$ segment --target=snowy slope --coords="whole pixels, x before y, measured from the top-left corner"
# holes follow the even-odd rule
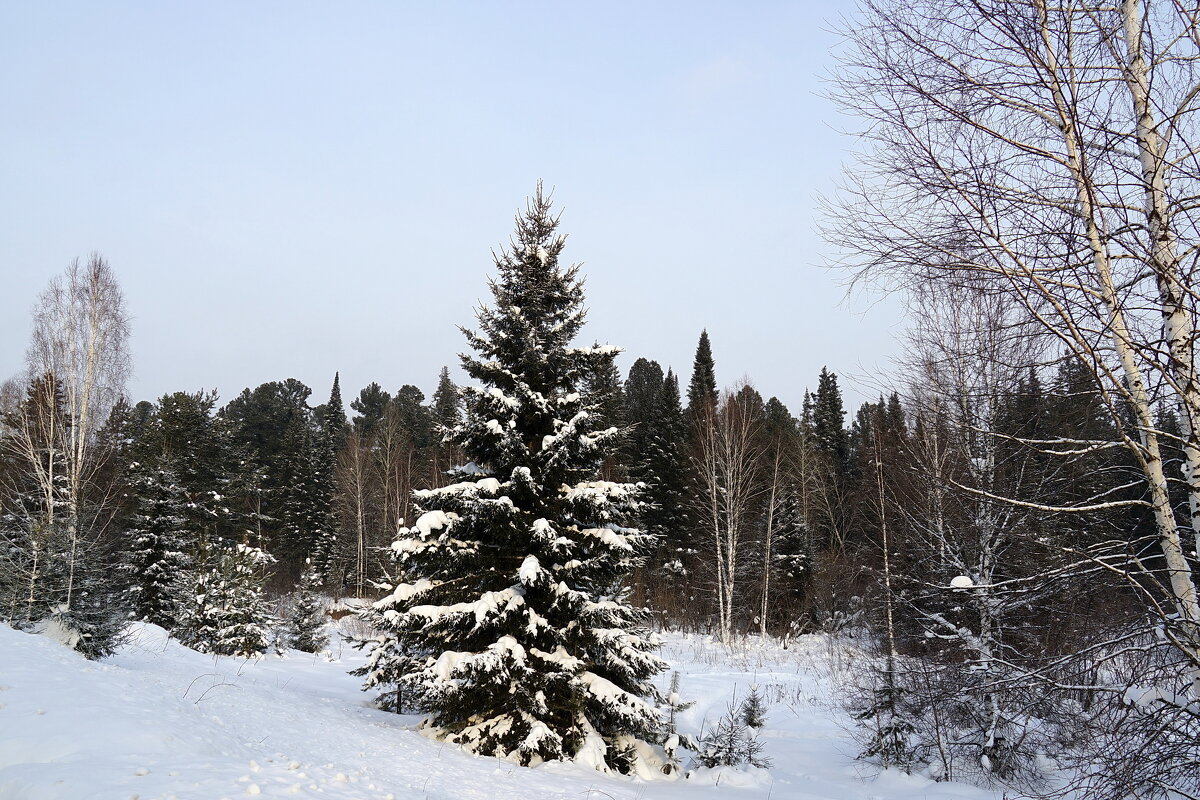
[[[532,769],[469,755],[412,731],[417,719],[373,710],[348,669],[361,662],[357,651],[336,647],[340,662],[298,653],[252,661],[201,655],[180,646],[154,626],[137,626],[131,643],[103,664],[88,662],[52,640],[0,626],[0,797],[4,800],[102,800],[164,798],[211,800],[251,796],[340,798],[654,800],[730,798],[820,800],[914,800],[918,798],[993,799],[995,794],[956,784],[939,784],[893,772],[882,774],[855,761],[838,713],[829,708],[830,675],[837,661],[822,637],[804,638],[785,651],[773,643],[745,645],[731,652],[703,637],[669,636],[663,653],[682,674],[681,694],[698,702],[680,717],[680,730],[696,733],[705,718],[717,718],[735,691],[741,696],[755,680],[772,703],[763,736],[774,765],[769,773],[708,772],[687,780],[646,782],[600,774],[580,765],[555,763]]]

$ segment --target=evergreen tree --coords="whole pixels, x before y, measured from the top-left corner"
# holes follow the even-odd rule
[[[581,388],[596,406],[596,425],[601,428],[614,426],[622,428],[625,424],[623,395],[619,372],[613,359],[598,365],[593,373],[585,377]]]
[[[415,450],[424,450],[433,445],[436,439],[434,429],[435,421],[430,409],[424,405],[424,393],[414,385],[402,385],[391,400],[389,412],[394,414],[399,428]]]
[[[178,634],[183,643],[199,652],[230,656],[248,657],[260,654],[266,650],[271,616],[264,595],[267,570],[275,560],[264,551],[245,544],[231,544],[219,542],[205,542],[200,549],[190,594],[192,604],[182,616]]]
[[[664,376],[663,370],[657,362],[639,357],[631,366],[623,388],[622,397],[623,406],[622,415],[627,426],[622,444],[622,462],[632,480],[644,480],[642,465],[655,427],[660,423],[659,416]]]
[[[774,547],[772,556],[775,567],[775,594],[782,600],[786,598],[788,606],[794,609],[800,606],[813,566],[812,554],[810,550],[808,533],[798,488],[794,484],[786,487],[776,512],[777,516]]]
[[[742,709],[731,704],[715,726],[706,731],[702,736],[697,761],[702,767],[713,768],[724,766],[738,767],[745,765],[765,769],[771,766],[771,760],[763,755],[764,746],[755,733],[743,720]]]
[[[848,468],[850,459],[850,448],[848,435],[844,427],[845,414],[842,397],[836,375],[823,367],[819,378],[818,389],[812,398],[811,415],[812,443],[816,450],[827,458],[831,469],[843,474]]]
[[[184,510],[185,528],[188,532],[187,553],[196,550],[203,535],[235,536],[230,504],[224,501],[231,471],[251,468],[250,463],[242,463],[250,457],[235,458],[234,453],[242,453],[231,447],[227,425],[212,415],[217,398],[214,392],[175,392],[160,398],[151,421],[144,428],[143,439],[136,443],[135,450],[139,462],[147,466],[169,466],[186,493],[187,499]]]
[[[450,377],[448,368],[443,367],[439,375],[439,381],[433,396],[431,412],[433,417],[436,446],[434,453],[434,469],[431,477],[434,486],[441,486],[444,482],[444,476],[453,468],[462,464],[461,451],[447,437],[461,422],[461,405],[459,390]]]
[[[677,581],[689,575],[697,552],[687,514],[685,499],[688,477],[686,463],[687,425],[681,403],[678,381],[672,370],[668,370],[656,403],[655,421],[650,427],[638,478],[647,484],[642,520],[647,533],[657,537],[658,545],[654,562],[655,569],[661,574],[670,576]]]
[[[433,409],[435,420],[442,430],[449,431],[456,427],[461,419],[461,405],[458,388],[451,379],[448,368],[444,366],[439,374],[438,384],[433,396]]]
[[[332,451],[337,453],[344,447],[350,428],[347,420],[340,387],[340,373],[336,372],[328,402],[314,409],[314,415],[322,432],[323,438],[330,442]]]
[[[768,711],[765,699],[759,689],[758,684],[752,684],[749,692],[739,709],[739,716],[742,722],[749,728],[760,729],[765,726],[766,716]]]
[[[665,728],[657,708],[642,698],[654,693],[649,679],[665,667],[641,626],[641,613],[627,604],[622,582],[650,543],[626,522],[637,505],[631,485],[595,481],[596,471],[615,434],[596,430],[596,404],[580,393],[583,381],[616,356],[616,347],[570,347],[584,320],[582,284],[576,266],[561,268],[558,261],[566,238],[555,233],[558,222],[540,188],[517,222],[516,237],[496,258],[497,277],[490,283],[495,305],[479,310],[479,332],[465,332],[477,355],[462,357],[466,372],[485,386],[465,390],[467,415],[453,437],[486,473],[443,488],[415,493],[422,514],[409,534],[394,545],[403,580],[366,615],[385,634],[368,644],[373,664],[413,659],[400,679],[431,715],[427,723],[440,736],[480,753],[509,758],[523,764],[586,755],[626,772],[640,755],[639,742],[662,742]]]
[[[709,337],[705,328],[700,335],[694,358],[693,370],[688,389],[688,417],[694,421],[715,413],[719,403],[719,395],[715,373],[715,363],[712,355]]]
[[[294,649],[310,653],[318,653],[326,647],[329,639],[325,629],[327,621],[324,598],[320,591],[324,581],[319,567],[310,560],[306,564],[296,591],[287,626],[287,644]]]
[[[363,440],[368,441],[372,439],[378,426],[383,419],[391,397],[378,383],[373,382],[360,391],[358,398],[352,401],[349,407],[358,413],[352,420],[353,429]]]
[[[258,543],[279,557],[281,572],[294,580],[299,574],[305,559],[311,556],[329,521],[328,499],[322,492],[320,471],[323,447],[320,442],[319,427],[307,402],[312,390],[300,381],[290,378],[283,381],[272,381],[244,391],[221,410],[221,417],[227,428],[230,447],[248,455],[248,460],[241,468],[247,470],[262,470],[263,525]]]
[[[130,579],[128,594],[134,617],[171,630],[176,624],[181,590],[191,561],[188,551],[190,543],[187,528],[187,495],[170,466],[151,467],[138,463],[133,466],[130,493],[134,501],[134,509],[126,534],[129,538],[127,561],[124,566]]]
[[[314,459],[313,476],[315,496],[312,505],[313,544],[310,559],[306,559],[306,571],[313,568],[322,584],[330,580],[337,549],[338,537],[338,520],[335,507],[337,458],[345,446],[349,431],[340,391],[340,375],[336,372],[329,401],[315,410],[318,426],[313,455]]]

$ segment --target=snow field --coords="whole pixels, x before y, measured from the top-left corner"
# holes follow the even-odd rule
[[[714,798],[838,800],[992,799],[998,795],[959,784],[941,784],[856,763],[844,715],[834,707],[835,683],[842,660],[854,655],[821,637],[803,637],[786,648],[752,638],[727,648],[707,637],[666,634],[663,655],[681,675],[680,695],[696,704],[678,715],[679,730],[696,735],[756,682],[769,704],[766,727],[759,733],[774,764],[771,771],[699,770],[688,780],[641,781],[597,772],[580,764],[553,763],[530,769],[465,752],[428,738],[414,729],[420,718],[377,711],[347,671],[363,662],[360,653],[335,639],[331,654],[316,656],[295,652],[253,660],[206,656],[184,648],[155,626],[135,625],[130,643],[105,663],[88,662],[47,637],[28,634],[0,625],[0,797],[4,800],[218,800],[253,796],[363,799],[564,800],[710,800]],[[668,672],[658,678],[664,689],[671,679]]]

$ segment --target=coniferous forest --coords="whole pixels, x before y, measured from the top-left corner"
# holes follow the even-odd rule
[[[586,341],[584,280],[552,194],[538,182],[492,262],[485,299],[439,375],[385,375],[361,388],[276,377],[229,398],[187,388],[152,399],[128,398],[130,314],[115,266],[98,253],[73,263],[36,299],[25,371],[0,391],[0,619],[16,630],[47,633],[91,660],[105,660],[127,643],[131,622],[157,626],[195,652],[248,659],[286,652],[327,653],[334,616],[356,621],[343,638],[363,656],[353,672],[376,709],[415,716],[431,738],[526,767],[564,759],[639,777],[730,765],[769,770],[758,735],[783,701],[752,686],[698,737],[675,726],[689,699],[659,648],[664,634],[704,637],[725,645],[757,639],[800,651],[811,635],[854,648],[837,677],[836,702],[853,718],[858,759],[885,769],[1033,795],[1098,798],[1200,798],[1200,369],[1196,361],[1197,267],[1196,10],[1165,2],[1065,5],[880,0],[854,18],[829,91],[860,123],[858,160],[826,195],[826,236],[838,245],[837,275],[902,294],[911,320],[903,355],[877,399],[847,408],[835,364],[811,376],[800,407],[789,408],[735,364],[716,364],[708,330],[698,330],[692,364],[659,363],[654,353],[630,353],[622,375],[619,345]]]

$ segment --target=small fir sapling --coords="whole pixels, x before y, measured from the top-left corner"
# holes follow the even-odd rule
[[[665,699],[665,705],[667,712],[667,730],[668,736],[663,745],[666,758],[666,763],[663,770],[667,775],[681,770],[680,763],[679,750],[683,748],[695,751],[699,750],[699,746],[691,736],[679,733],[676,718],[677,714],[692,707],[695,701],[684,701],[679,694],[680,680],[680,675],[679,671],[673,671],[668,692]]]
[[[742,722],[749,728],[759,729],[764,728],[767,711],[767,707],[757,684],[752,684],[748,695],[741,705],[739,711]]]
[[[745,765],[765,769],[771,767],[771,761],[763,753],[764,746],[753,730],[747,727],[743,720],[742,709],[731,702],[727,707],[725,714],[719,719],[716,725],[702,734],[696,761],[700,766],[711,768],[722,766],[739,767]]]
[[[882,685],[872,692],[872,702],[853,716],[867,732],[867,742],[859,758],[877,760],[882,767],[895,767],[910,772],[916,760],[912,745],[912,737],[916,729],[910,720],[906,718],[901,709],[902,690],[894,686]]]

